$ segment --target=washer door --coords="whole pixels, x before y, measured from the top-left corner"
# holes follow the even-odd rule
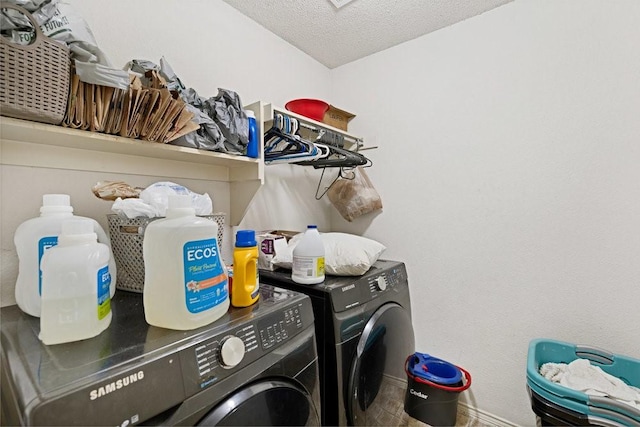
[[[353,362],[349,380],[347,403],[349,420],[352,425],[401,425],[399,417],[404,413],[399,409],[403,408],[407,381],[404,366],[405,359],[415,351],[414,336],[410,317],[407,311],[396,303],[388,303],[379,308],[368,321],[358,342],[356,356]]]
[[[292,383],[276,380],[269,380],[259,382],[238,390],[217,406],[197,423],[198,426],[284,426],[321,425],[310,395],[301,388]]]

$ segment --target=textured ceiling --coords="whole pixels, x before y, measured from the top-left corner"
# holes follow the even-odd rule
[[[228,4],[328,67],[334,68],[461,21],[510,2],[513,0],[355,0],[337,9],[329,0],[223,0]]]

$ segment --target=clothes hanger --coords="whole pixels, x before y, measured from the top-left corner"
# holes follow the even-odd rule
[[[296,162],[297,165],[312,166],[317,169],[319,168],[334,167],[351,167],[362,166],[366,167],[371,166],[371,161],[363,155],[357,152],[355,152],[328,145],[330,153],[326,158],[316,160]]]
[[[297,135],[282,132],[279,128],[273,127],[265,135],[266,140],[264,153],[265,163],[269,164],[284,163],[294,163],[302,160],[307,161],[312,161],[327,157],[330,152],[329,147],[321,144],[317,145],[306,140]],[[284,119],[285,128],[289,126]],[[296,124],[293,124],[294,129]]]
[[[266,160],[284,155],[288,155],[303,152],[307,150],[307,148],[300,140],[296,139],[289,135],[283,133],[276,129],[270,129],[265,136],[264,156]]]
[[[297,135],[299,128],[299,123],[298,119],[275,113],[273,125],[265,134],[265,163],[271,164],[284,163],[293,163],[299,161],[312,161],[328,157],[330,154],[330,148],[324,144],[317,144],[309,141]]]

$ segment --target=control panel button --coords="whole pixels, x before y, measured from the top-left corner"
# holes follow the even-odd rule
[[[220,363],[225,368],[232,368],[239,364],[243,359],[245,352],[245,345],[242,339],[230,335],[223,339],[220,349]]]
[[[376,286],[380,291],[384,291],[387,287],[387,282],[384,276],[380,276],[376,278]]]

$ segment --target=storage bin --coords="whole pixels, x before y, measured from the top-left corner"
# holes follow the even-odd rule
[[[71,61],[68,47],[63,43],[55,41],[44,35],[32,15],[25,9],[19,6],[8,3],[2,1],[0,8],[14,9],[26,16],[35,32],[35,38],[30,45],[17,45],[0,36],[0,111],[2,115],[17,118],[52,124],[60,124],[64,117],[68,99]]]
[[[145,272],[144,268],[143,249],[144,231],[150,222],[160,218],[139,217],[131,219],[115,214],[107,214],[112,251],[115,259],[117,270],[116,288],[128,291],[143,293]],[[218,246],[222,247],[224,224],[226,213],[215,213],[211,215],[200,216],[216,222],[218,226]]]
[[[527,384],[532,402],[532,408],[539,417],[539,412],[553,417],[564,421],[569,425],[583,425],[584,419],[594,425],[609,425],[640,426],[640,410],[636,409],[631,406],[606,397],[592,396],[580,391],[574,390],[548,380],[539,373],[539,368],[544,364],[549,362],[558,363],[570,363],[579,358],[588,359],[592,365],[600,367],[606,373],[616,377],[631,386],[640,387],[640,360],[621,355],[616,355],[601,349],[593,347],[546,339],[531,340],[529,347],[527,365]],[[554,413],[545,412],[544,402],[552,404]],[[556,422],[553,418],[549,418],[552,422]]]

